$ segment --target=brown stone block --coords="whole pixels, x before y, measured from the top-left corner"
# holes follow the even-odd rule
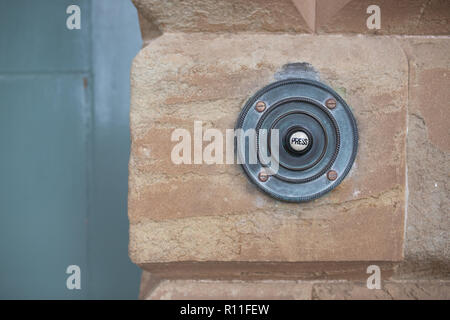
[[[144,271],[142,277],[140,299],[153,300],[189,299],[196,300],[215,299],[226,300],[231,299],[235,300],[260,299],[270,300],[274,299],[293,300],[414,300],[450,300],[450,282],[443,280],[415,280],[403,281],[381,280],[381,289],[368,289],[365,280],[272,280],[205,280],[183,279],[160,279],[152,273]],[[382,271],[383,280],[385,278]]]
[[[212,281],[190,280],[164,280],[158,284],[156,288],[147,294],[141,294],[141,299],[150,300],[183,300],[187,299],[200,300],[208,300],[212,299],[225,300],[276,300],[280,299],[287,300],[311,300],[311,295],[312,283],[305,283],[294,281],[257,281],[251,282],[245,281]]]
[[[249,0],[245,1],[233,0],[220,1],[212,0],[189,0],[181,1],[167,0],[163,1],[157,0],[132,0],[136,7],[146,19],[152,21],[161,30],[165,32],[232,32],[249,31],[272,32],[308,32],[308,27],[302,15],[297,11],[295,6],[291,0],[281,0],[277,1],[263,0]]]
[[[336,6],[336,8],[330,8],[329,4],[335,0],[318,0],[316,10],[317,31],[320,33],[352,33],[375,34],[396,34],[419,35],[446,35],[450,34],[450,1],[446,0],[398,0],[394,1],[390,0],[380,0],[376,1],[368,0],[336,1],[342,2],[343,6]],[[381,25],[379,30],[375,29],[368,29],[366,22],[370,14],[367,13],[367,8],[371,5],[377,5],[380,7],[381,19]]]
[[[335,33],[392,34],[425,35],[450,35],[450,0],[379,0],[375,2],[370,0],[284,0],[280,1],[258,0],[239,1],[235,0],[190,0],[184,1],[168,0],[164,1],[156,0],[132,0],[140,13],[141,27],[144,38],[152,38],[160,32],[258,32]],[[380,6],[381,25],[379,30],[375,29],[371,30],[367,27],[367,20],[371,13],[367,13],[367,9],[371,4]]]
[[[402,44],[408,56],[410,69],[410,81],[407,152],[408,156],[408,182],[409,192],[408,215],[406,233],[407,240],[405,251],[409,259],[413,261],[432,261],[436,264],[450,265],[450,220],[448,216],[450,204],[450,132],[449,128],[450,118],[450,39],[432,39],[428,38],[416,39],[411,38],[402,40]]]
[[[446,300],[450,299],[450,282],[446,281],[423,281],[409,281],[397,282],[391,281],[383,282],[381,289],[368,289],[365,282],[324,283],[314,284],[312,291],[312,298],[319,300]]]
[[[194,262],[147,263],[138,265],[144,270],[142,284],[154,282],[163,279],[229,280],[237,279],[242,280],[262,280],[266,279],[281,280],[323,281],[336,280],[363,281],[368,278],[367,267],[374,264],[379,266],[384,279],[390,279],[399,264],[395,262],[369,261],[333,262],[334,261],[318,262]],[[146,277],[150,277],[151,281],[147,281]]]
[[[405,151],[408,66],[405,54],[396,39],[296,35],[164,34],[141,51],[134,61],[131,74],[132,88],[131,119],[132,141],[129,182],[130,254],[135,263],[149,263],[183,261],[317,261],[398,260],[402,258],[405,197]],[[274,75],[290,62],[308,62],[317,69],[323,80],[343,95],[352,108],[358,124],[360,138],[358,154],[353,168],[340,186],[322,198],[303,204],[284,203],[273,199],[257,190],[247,179],[238,165],[209,165],[205,164],[175,165],[169,156],[176,142],[171,142],[171,132],[177,128],[187,129],[193,137],[193,121],[202,121],[205,128],[232,129],[243,104],[259,88],[275,80]]]
[[[132,224],[130,228],[130,256],[136,263],[182,261],[323,261],[398,260],[402,259],[403,227],[403,205],[397,202],[387,205],[368,204],[366,199],[350,208],[343,206],[326,206],[328,218],[321,218],[319,212],[314,218],[314,213],[309,213],[310,218],[303,218],[301,212],[296,215],[290,212],[282,213],[259,212],[250,214],[230,215],[220,215],[162,221],[148,221]],[[391,226],[396,226],[399,230],[393,230]],[[318,212],[324,209],[319,207]]]

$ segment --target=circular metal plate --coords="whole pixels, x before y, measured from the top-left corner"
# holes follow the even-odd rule
[[[261,189],[277,199],[293,202],[303,202],[317,198],[335,188],[345,177],[353,164],[357,151],[358,137],[356,121],[348,105],[333,89],[317,81],[299,78],[277,81],[263,88],[247,101],[237,121],[236,131],[244,134],[237,134],[237,156],[248,178]],[[251,148],[254,142],[257,148]],[[255,134],[251,134],[252,129]]]

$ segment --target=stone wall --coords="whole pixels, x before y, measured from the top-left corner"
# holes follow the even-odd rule
[[[253,291],[258,297],[291,298],[407,298],[448,297],[449,283],[450,265],[449,239],[450,221],[448,217],[449,200],[450,110],[450,39],[449,35],[450,1],[327,1],[279,1],[253,0],[244,2],[202,0],[175,1],[134,0],[141,19],[141,29],[146,45],[136,57],[132,67],[131,133],[132,137],[129,178],[130,257],[144,269],[141,298],[216,297],[248,298]],[[192,130],[194,121],[202,121],[204,128],[232,129],[244,102],[260,88],[271,82],[284,65],[294,62],[309,62],[319,73],[321,80],[336,90],[350,105],[358,123],[360,139],[357,158],[349,176],[332,192],[314,201],[301,204],[283,203],[261,193],[247,179],[238,165],[176,165],[171,162],[171,134],[176,127]],[[380,265],[383,273],[384,289],[373,293],[361,285],[368,264]],[[372,3],[381,7],[381,30],[368,30],[366,9]],[[218,287],[218,292],[203,296],[204,287]],[[280,287],[291,288],[282,295]],[[238,295],[228,295],[233,287]]]

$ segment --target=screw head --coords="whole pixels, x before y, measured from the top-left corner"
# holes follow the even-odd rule
[[[255,109],[259,112],[263,112],[266,108],[266,104],[262,101],[258,101],[255,106]]]
[[[338,175],[336,171],[334,170],[330,170],[329,172],[328,170],[327,177],[330,181],[333,181],[337,179]]]
[[[268,180],[269,176],[266,172],[266,171],[263,170],[259,172],[258,177],[261,182],[266,182]]]
[[[336,100],[332,98],[330,98],[326,100],[325,104],[327,108],[332,109],[336,108]]]

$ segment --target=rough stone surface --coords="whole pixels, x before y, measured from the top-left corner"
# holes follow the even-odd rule
[[[359,281],[367,279],[367,269],[369,265],[375,265],[379,266],[383,279],[390,279],[396,271],[398,263],[394,262],[371,261],[319,262],[221,262],[213,261],[211,262],[183,262],[161,263],[139,264],[142,269],[150,271],[154,278],[167,279],[221,280],[262,280],[266,279],[277,280],[340,280]]]
[[[449,191],[450,155],[450,54],[450,38],[429,36],[381,37],[372,35],[450,35],[450,0],[444,0],[326,0],[240,1],[190,0],[184,1],[132,0],[138,8],[144,42],[150,45],[139,54],[133,65],[131,118],[132,140],[129,204],[130,230],[130,257],[144,269],[140,293],[142,299],[450,299]],[[203,120],[205,128],[232,128],[245,99],[272,80],[286,62],[311,62],[323,78],[349,102],[357,118],[361,138],[358,157],[349,177],[332,193],[313,202],[299,205],[282,203],[267,197],[250,184],[237,166],[217,165],[174,166],[170,161],[171,133],[174,128],[192,129],[194,120]],[[381,266],[382,290],[368,290],[365,285],[367,263]],[[381,30],[368,30],[366,9],[372,3],[381,7]],[[405,195],[407,202],[407,219],[404,227]],[[292,35],[313,32],[323,36]],[[401,263],[391,262],[402,258],[402,248],[406,259]],[[198,34],[171,34],[167,32],[193,32]],[[386,261],[349,261],[374,259]],[[342,36],[336,34],[364,34]]]
[[[450,39],[413,39],[409,38],[402,42],[409,59],[410,72],[407,153],[409,197],[408,208],[405,253],[409,260],[433,262],[450,273],[450,221],[449,217],[450,199],[450,128]]]
[[[291,0],[281,0],[277,1],[261,0],[249,0],[245,1],[235,0],[218,1],[214,0],[191,0],[179,1],[167,0],[163,1],[157,0],[132,0],[136,7],[148,21],[153,21],[158,28],[164,32],[238,32],[245,31],[268,32],[308,32],[308,27],[303,17],[297,10]]]
[[[138,11],[138,15],[140,27],[141,35],[143,42],[144,46],[148,44],[149,41],[161,35],[162,33],[160,29],[156,26],[152,20],[150,20],[146,19],[140,11]]]
[[[284,299],[307,300],[311,298],[311,294],[312,284],[290,281],[265,281],[255,282],[233,281],[180,280],[164,280],[156,289],[144,298],[150,300],[170,300],[175,299],[179,300],[188,299],[200,300],[211,299],[230,300],[261,299],[265,300],[280,299]]]
[[[335,36],[232,34],[166,34],[153,41],[139,53],[133,63],[131,79],[132,85],[131,119],[132,141],[129,182],[130,255],[135,263],[182,261],[319,261],[398,260],[402,258],[404,226],[405,184],[405,147],[408,62],[399,42],[393,38]],[[315,201],[303,204],[289,204],[276,201],[257,190],[247,179],[238,165],[174,165],[170,159],[171,149],[176,143],[169,141],[174,128],[185,128],[192,132],[194,120],[202,120],[205,128],[211,127],[223,130],[233,128],[238,114],[244,103],[256,90],[272,81],[275,73],[290,62],[309,62],[319,71],[323,80],[341,93],[353,109],[360,133],[359,151],[353,169],[341,185],[329,194]]]
[[[163,32],[238,32],[249,31],[253,32],[340,33],[387,34],[431,34],[446,35],[450,34],[450,0],[379,0],[375,2],[371,0],[251,0],[244,1],[234,0],[186,0],[182,1],[174,0],[132,0],[145,19],[143,23],[143,34],[152,29],[146,24],[145,20],[150,21]],[[366,22],[369,16],[366,9],[375,3],[381,10],[381,30],[369,30]]]
[[[312,292],[312,299],[323,300],[374,300],[378,299],[385,300],[433,300],[437,299],[446,300],[450,299],[450,282],[446,281],[421,281],[399,282],[389,281],[382,283],[382,289],[368,289],[366,283],[338,282],[333,282],[314,284]]]
[[[347,3],[335,13],[328,17],[322,18],[327,12],[328,0],[317,2],[317,9],[318,32],[323,33],[352,33],[375,34],[394,34],[417,35],[450,35],[450,0],[379,0],[375,1],[369,0],[363,0],[341,1]],[[375,29],[369,30],[366,23],[370,14],[366,13],[369,6],[375,4],[380,7],[381,19],[381,27],[379,30]]]
[[[175,299],[179,300],[190,299],[196,300],[215,299],[225,300],[229,299],[238,300],[257,299],[320,300],[419,300],[435,299],[446,300],[450,299],[450,281],[382,281],[381,289],[368,289],[365,282],[361,281],[304,281],[282,280],[243,281],[237,280],[163,280],[155,279],[149,272],[143,272],[140,296],[140,299],[153,300],[170,300]]]

